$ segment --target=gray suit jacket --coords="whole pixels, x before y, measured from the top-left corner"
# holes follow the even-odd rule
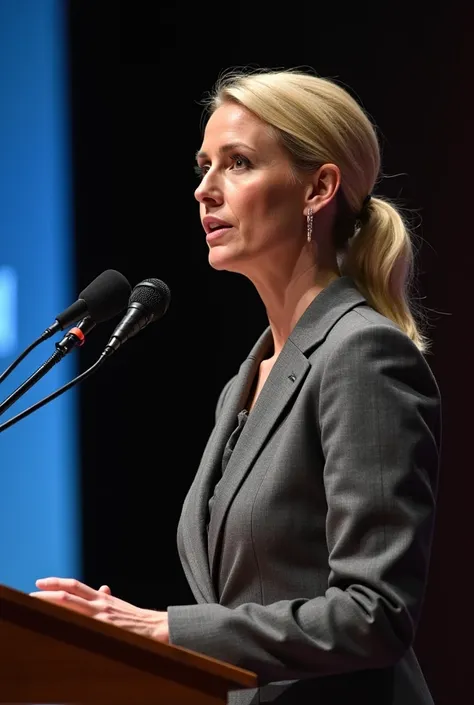
[[[198,604],[168,607],[170,642],[257,672],[260,688],[230,694],[230,704],[326,705],[427,705],[433,702],[412,649],[427,578],[435,508],[440,438],[440,400],[438,387],[423,356],[404,333],[368,305],[349,277],[342,277],[320,293],[300,318],[270,373],[231,456],[215,498],[208,536],[206,530],[208,500],[220,476],[223,450],[247,398],[260,362],[271,350],[271,333],[265,331],[236,375],[225,387],[218,402],[216,422],[184,505],[178,528],[178,546],[183,569]]]

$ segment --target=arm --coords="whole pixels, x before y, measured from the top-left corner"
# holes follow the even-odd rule
[[[326,364],[317,412],[325,461],[324,478],[328,509],[326,520],[330,573],[326,594],[312,599],[284,600],[265,606],[248,602],[234,609],[212,604],[168,608],[170,641],[257,672],[261,683],[273,681],[381,667],[395,663],[411,645],[420,612],[426,582],[433,525],[438,464],[439,400],[437,385],[421,355],[405,335],[389,326],[372,326],[354,332],[340,343]]]

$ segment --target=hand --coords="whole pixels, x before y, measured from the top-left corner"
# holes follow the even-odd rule
[[[161,612],[139,608],[118,598],[112,596],[110,588],[105,584],[96,590],[74,579],[51,577],[37,580],[36,585],[41,591],[29,593],[31,596],[55,603],[80,613],[148,637],[167,644],[169,640],[167,612]]]

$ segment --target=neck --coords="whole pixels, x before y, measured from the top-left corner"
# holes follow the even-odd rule
[[[285,343],[302,314],[319,293],[331,282],[341,276],[337,268],[320,269],[314,264],[286,281],[282,281],[277,277],[254,283],[265,307],[273,337],[274,351],[271,360],[274,361],[278,356]]]

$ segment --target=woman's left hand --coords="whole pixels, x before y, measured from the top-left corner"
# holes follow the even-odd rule
[[[167,612],[162,612],[139,608],[112,595],[110,589],[105,585],[96,590],[75,579],[48,577],[36,581],[36,585],[41,591],[29,593],[31,596],[55,603],[80,613],[148,637],[164,643],[169,641]]]

